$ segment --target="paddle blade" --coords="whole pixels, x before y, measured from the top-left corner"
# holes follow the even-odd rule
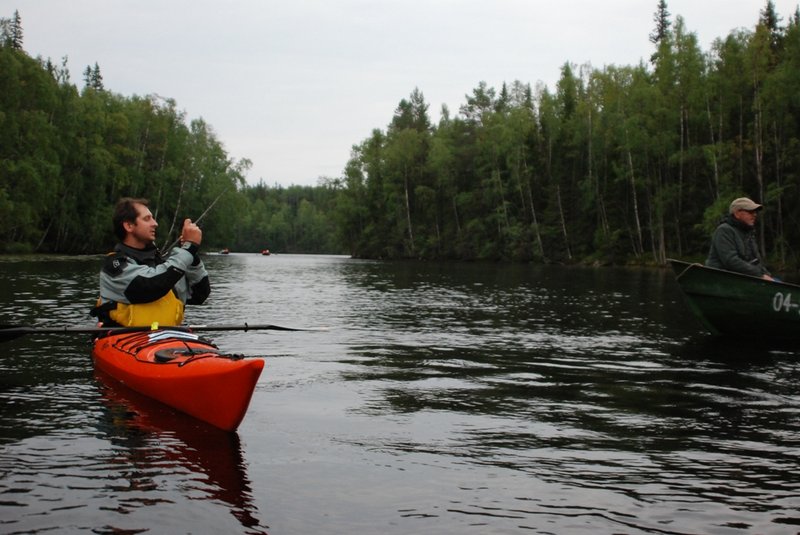
[[[29,333],[31,329],[24,327],[14,326],[0,325],[0,343],[10,341],[21,337]]]

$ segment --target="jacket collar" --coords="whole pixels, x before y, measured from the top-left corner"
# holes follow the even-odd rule
[[[161,255],[155,244],[151,244],[142,249],[131,247],[122,243],[118,243],[115,248],[115,251],[133,259],[140,263],[144,263],[150,261],[161,260]]]
[[[735,228],[739,229],[746,232],[753,231],[754,227],[746,224],[733,216],[733,214],[729,214],[725,217],[724,222],[727,223]]]

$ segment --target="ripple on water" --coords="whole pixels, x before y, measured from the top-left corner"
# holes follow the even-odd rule
[[[796,349],[723,346],[698,333],[669,278],[654,270],[590,270],[561,267],[365,262],[336,257],[233,255],[205,258],[215,286],[208,304],[188,310],[190,323],[272,323],[299,326],[328,325],[328,332],[230,332],[212,336],[223,349],[266,357],[266,365],[243,426],[233,442],[186,424],[187,418],[118,398],[120,390],[104,386],[92,375],[87,340],[33,336],[11,342],[0,365],[0,489],[3,530],[29,532],[64,529],[104,532],[186,532],[191,525],[216,533],[508,533],[522,531],[562,533],[784,533],[799,525],[797,455],[800,450],[800,366]],[[90,261],[0,262],[4,280],[0,293],[8,322],[87,324],[86,311],[95,298],[98,258]]]

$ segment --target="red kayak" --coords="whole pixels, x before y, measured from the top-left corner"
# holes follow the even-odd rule
[[[222,353],[216,346],[188,330],[178,328],[147,331],[118,331],[96,339],[92,352],[95,367],[135,391],[227,431],[234,431],[244,418],[256,384],[264,365],[264,360]]]

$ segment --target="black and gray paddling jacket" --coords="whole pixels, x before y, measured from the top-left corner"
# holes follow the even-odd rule
[[[100,295],[97,305],[90,313],[106,326],[147,326],[156,323],[160,325],[178,325],[182,323],[184,306],[188,304],[202,304],[210,294],[210,286],[208,274],[198,255],[198,245],[187,242],[180,247],[173,248],[167,257],[163,257],[154,244],[143,249],[136,249],[120,243],[106,258],[100,274]]]

